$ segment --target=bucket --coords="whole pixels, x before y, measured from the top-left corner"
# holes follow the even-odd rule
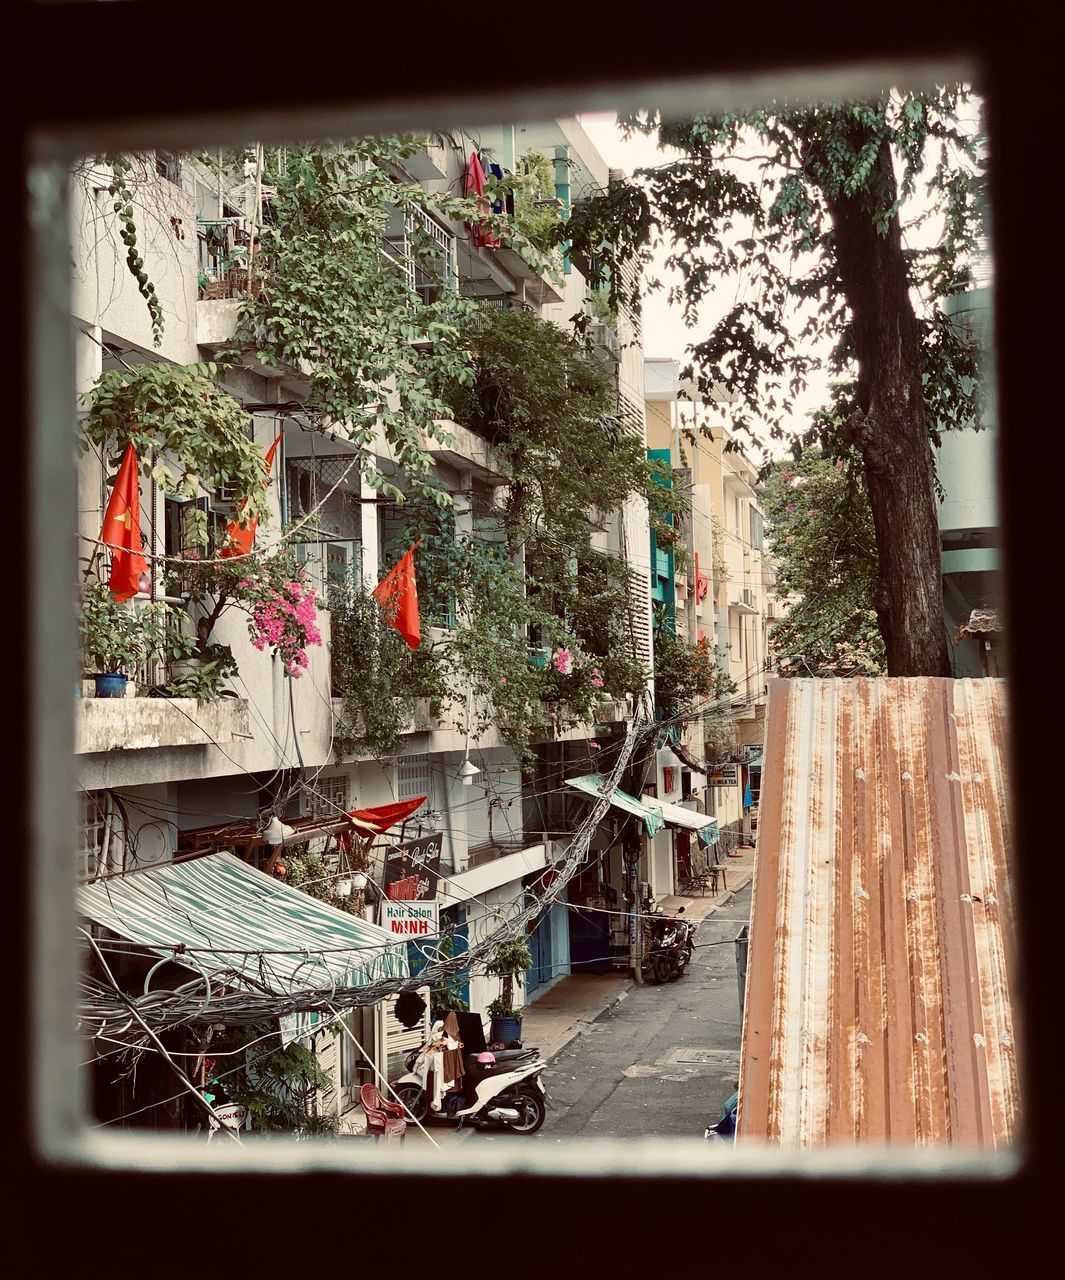
[[[491,1039],[493,1043],[498,1043],[507,1046],[516,1042],[520,1039],[521,1027],[519,1020],[514,1017],[501,1017],[493,1016],[491,1020]]]

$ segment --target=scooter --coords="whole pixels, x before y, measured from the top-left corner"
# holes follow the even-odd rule
[[[405,1058],[406,1073],[391,1084],[392,1091],[414,1119],[422,1124],[426,1119],[456,1122],[460,1129],[468,1119],[478,1126],[503,1128],[518,1134],[533,1134],[543,1125],[546,1115],[546,1091],[541,1078],[546,1065],[535,1047],[488,1052],[478,1018],[475,1033],[463,1032],[465,1073],[460,1090],[443,1095],[442,1110],[431,1111],[429,1096],[414,1066],[422,1049],[412,1050]]]
[[[654,982],[658,984],[678,980],[693,957],[695,927],[688,921],[679,919],[685,910],[680,906],[675,917],[659,913],[652,914],[650,925],[651,946],[649,954],[644,959],[645,968]]]

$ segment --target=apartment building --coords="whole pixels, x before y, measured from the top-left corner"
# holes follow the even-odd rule
[[[331,686],[329,609],[317,611],[322,645],[307,648],[308,668],[295,680],[269,650],[255,648],[239,610],[218,618],[213,637],[231,647],[238,669],[227,698],[140,697],[160,679],[158,671],[139,669],[125,698],[94,698],[87,678],[78,684],[77,747],[81,813],[77,855],[81,884],[155,883],[165,896],[169,871],[202,853],[224,851],[274,873],[293,844],[321,855],[331,876],[338,874],[337,837],[354,810],[384,824],[364,876],[344,882],[365,901],[366,946],[392,946],[395,937],[381,931],[391,866],[411,851],[431,846],[429,897],[440,927],[450,926],[457,947],[475,945],[528,900],[528,892],[564,848],[580,809],[558,803],[560,777],[623,732],[632,704],[602,704],[596,723],[569,727],[533,744],[538,766],[529,777],[493,725],[470,732],[471,707],[446,706],[435,717],[424,700],[413,704],[398,747],[386,757],[335,749],[343,709]],[[107,167],[83,166],[75,182],[73,313],[79,396],[87,394],[103,372],[151,362],[186,366],[214,358],[232,342],[248,280],[246,249],[271,197],[254,162],[236,170],[198,158],[155,155],[137,161],[129,177],[140,254],[166,324],[157,346],[150,312],[122,258]],[[276,443],[269,479],[270,521],[257,532],[257,548],[285,535],[321,602],[335,584],[376,585],[401,549],[395,511],[367,482],[357,451],[343,433],[303,413],[309,371],[297,363],[268,365],[245,359],[219,373],[220,384],[248,413],[253,442],[264,453]],[[527,255],[514,246],[482,245],[469,227],[426,210],[413,216],[439,249],[435,262],[409,252],[413,215],[392,220],[381,247],[415,290],[436,296],[443,289],[477,299],[486,315],[520,309],[561,324],[591,303],[581,266],[556,250]],[[427,191],[462,191],[473,153],[511,173],[530,152],[549,156],[554,183],[543,207],[565,209],[573,193],[605,186],[611,176],[575,119],[438,137],[405,161],[397,180],[420,183]],[[342,1036],[300,1028],[332,1082],[319,1105],[342,1116],[354,1107],[361,1083],[396,1074],[404,1052],[427,1033],[429,1009],[411,1026],[396,1017],[394,996],[351,1013]],[[134,604],[166,599],[180,609],[169,566],[193,507],[218,531],[232,519],[241,495],[217,489],[179,500],[143,474],[140,480],[140,527],[150,565]],[[505,482],[506,470],[487,441],[456,422],[424,435],[435,483],[454,497],[455,531],[477,534],[477,507]],[[602,518],[595,541],[632,565],[633,642],[650,665],[647,512],[636,500]],[[615,379],[621,421],[643,440],[643,368],[638,319],[624,312],[612,324],[597,318],[591,341]],[[528,937],[535,963],[525,979],[528,999],[570,971],[570,912],[562,901],[536,922]],[[78,468],[78,534],[86,577],[98,570],[97,545],[109,488],[104,460],[90,449]],[[471,1009],[482,1010],[499,991],[499,980],[474,972],[459,981]],[[133,1109],[128,1087],[98,1078],[98,1104],[116,1116]],[[380,436],[367,450],[378,473],[402,485],[402,470]],[[421,796],[423,804],[389,827],[383,815]],[[447,618],[425,619],[430,639],[447,629]]]
[[[680,755],[667,747],[660,752],[658,796],[715,818],[723,849],[750,835],[755,820],[768,679],[768,630],[779,607],[772,595],[772,565],[764,546],[763,517],[756,489],[757,470],[728,428],[728,399],[704,399],[690,386],[682,385],[678,360],[647,358],[645,365],[648,452],[670,464],[674,483],[683,486],[690,498],[690,517],[680,525],[673,550],[656,549],[656,575],[652,593],[661,605],[662,623],[689,645],[707,644],[732,690],[704,701],[705,715],[677,726]],[[685,834],[674,838],[673,861],[660,855],[658,881],[665,883],[669,869],[675,878],[698,850]]]

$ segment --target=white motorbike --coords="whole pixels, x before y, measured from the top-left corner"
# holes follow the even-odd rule
[[[546,1091],[541,1077],[546,1065],[536,1048],[486,1051],[481,1040],[480,1051],[466,1052],[463,1059],[465,1073],[459,1091],[443,1094],[440,1111],[433,1111],[424,1083],[425,1075],[414,1070],[422,1049],[412,1050],[405,1058],[406,1073],[391,1084],[393,1094],[419,1123],[430,1120],[456,1123],[460,1129],[468,1120],[477,1125],[503,1128],[518,1134],[532,1134],[540,1129],[546,1117]]]

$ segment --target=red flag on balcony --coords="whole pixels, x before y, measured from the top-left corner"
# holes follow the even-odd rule
[[[219,552],[219,558],[237,557],[248,554],[252,549],[258,522],[250,518],[243,527],[236,519],[227,524],[228,545]],[[282,430],[273,442],[265,455],[266,475],[269,477],[276,450],[284,434]]]
[[[490,210],[489,201],[484,194],[486,182],[485,174],[476,152],[471,152],[465,177],[464,192],[466,196],[476,196],[478,210],[488,214]],[[501,244],[500,240],[482,223],[473,224],[466,222],[466,229],[472,232],[475,246],[487,248],[498,248]]]
[[[420,645],[420,627],[413,553],[420,543],[420,538],[379,583],[372,593],[382,608],[386,623],[396,629],[412,649]]]
[[[126,601],[138,593],[140,576],[148,570],[147,560],[141,553],[142,543],[140,527],[138,463],[133,444],[127,446],[106,508],[100,539],[111,549],[110,591],[116,601]]]

